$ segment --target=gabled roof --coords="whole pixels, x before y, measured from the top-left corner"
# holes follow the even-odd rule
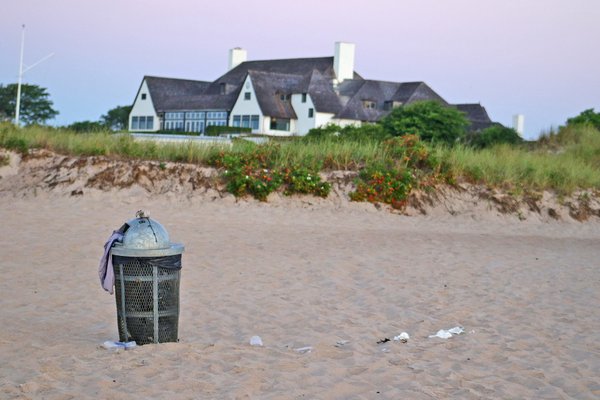
[[[173,109],[187,109],[186,102],[191,96],[196,96],[202,94],[209,86],[211,82],[150,76],[145,76],[144,79],[146,81],[156,112]]]
[[[289,94],[302,92],[302,85],[304,78],[302,75],[296,75],[249,70],[248,72],[261,110],[264,115],[281,118],[288,118],[293,119],[297,118],[294,110],[289,100],[281,100],[280,96]]]
[[[405,105],[418,101],[425,100],[436,100],[447,106],[446,101],[423,82],[411,82],[405,83],[371,80],[346,80],[339,85],[338,89],[344,108],[339,112],[338,117],[344,119],[352,119],[364,121],[374,122],[380,119],[391,111],[391,106],[386,107],[387,102]],[[365,101],[371,102],[375,102],[375,108],[365,108]]]
[[[317,112],[336,114],[341,111],[342,105],[339,98],[335,92],[331,81],[317,70],[313,70],[309,77],[307,86],[304,88],[303,93],[309,93],[314,106]]]
[[[494,124],[490,118],[485,108],[479,104],[472,103],[474,104],[458,104],[454,105],[458,110],[464,112],[471,123],[469,127],[469,131],[479,131],[488,128]]]

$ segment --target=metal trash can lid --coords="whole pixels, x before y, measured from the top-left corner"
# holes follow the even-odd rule
[[[169,236],[166,230],[158,221],[151,219],[139,210],[136,218],[130,220],[125,224],[128,226],[123,237],[122,243],[116,243],[112,250],[114,255],[131,256],[153,257],[160,256],[166,256],[183,253],[184,245],[169,242]]]

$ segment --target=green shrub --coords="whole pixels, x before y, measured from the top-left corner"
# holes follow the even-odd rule
[[[212,125],[206,127],[205,132],[205,136],[218,136],[222,134],[231,133],[251,133],[252,129],[250,128],[243,127],[221,126]]]
[[[409,134],[417,135],[423,140],[434,143],[441,143],[453,145],[460,141],[466,134],[466,129],[469,124],[465,114],[454,108],[444,106],[436,101],[423,101],[393,109],[380,123],[388,133],[394,136],[403,136]]]
[[[600,131],[600,113],[595,113],[593,108],[581,112],[578,116],[571,118],[567,119],[567,125],[590,125]]]
[[[467,143],[477,148],[485,148],[500,144],[508,144],[515,145],[523,142],[523,140],[517,132],[512,128],[505,127],[501,125],[495,125],[485,129],[482,131],[471,134],[467,141]]]

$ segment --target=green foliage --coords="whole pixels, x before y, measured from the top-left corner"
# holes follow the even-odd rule
[[[129,115],[133,106],[118,106],[112,109],[111,109],[105,114],[100,117],[100,123],[109,129],[115,131],[128,130]]]
[[[582,112],[578,116],[567,119],[567,125],[581,125],[585,124],[593,126],[596,129],[600,131],[600,113],[595,113],[593,107],[592,109],[588,109]]]
[[[100,122],[94,121],[83,121],[79,122],[75,122],[64,128],[78,133],[89,133],[105,131],[108,129],[107,126]]]
[[[212,125],[206,127],[205,132],[205,136],[218,136],[222,134],[231,133],[249,133],[253,130],[250,128],[240,127],[224,126],[220,126]]]
[[[321,197],[327,197],[331,189],[330,183],[322,181],[319,175],[306,167],[300,166],[293,166],[291,167],[286,167],[282,172],[282,176],[283,182],[286,186],[285,194],[290,195],[295,193],[302,194],[312,194]]]
[[[438,102],[434,101],[423,101],[393,109],[385,118],[380,121],[385,130],[394,136],[401,136],[409,134],[417,135],[423,140],[433,143],[441,143],[449,145],[454,145],[464,137],[469,123],[464,113],[461,112],[454,108],[444,106]]]
[[[58,111],[52,108],[53,104],[46,89],[36,85],[22,84],[21,89],[20,120],[24,125],[42,124],[58,115]],[[17,90],[17,84],[10,84],[5,86],[0,83],[0,120],[5,119],[13,120],[15,117]]]
[[[356,191],[351,193],[350,197],[354,201],[367,201],[375,203],[380,202],[388,204],[397,209],[403,209],[406,205],[407,199],[412,189],[415,180],[409,169],[402,169],[398,170],[387,166],[370,166],[360,172],[359,178],[357,181]]]
[[[360,126],[349,125],[342,128],[340,126],[333,124],[329,124],[322,127],[310,129],[305,138],[306,141],[336,138],[339,140],[362,141],[381,141],[390,138],[391,136],[380,124],[369,124],[367,123]]]
[[[494,125],[483,130],[483,131],[474,133],[468,138],[467,143],[477,148],[485,148],[500,144],[508,144],[515,145],[523,142],[523,140],[516,131],[512,128],[505,127],[501,125]]]

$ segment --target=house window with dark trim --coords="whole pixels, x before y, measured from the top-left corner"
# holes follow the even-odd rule
[[[314,114],[314,110],[313,108],[309,108],[308,111],[308,118],[313,118]]]
[[[289,131],[290,129],[290,119],[286,119],[280,118],[271,117],[270,128],[272,130]]]
[[[291,97],[291,95],[287,94],[281,94],[280,96],[280,100],[283,101],[289,101]]]
[[[135,129],[139,129],[139,118],[135,116],[133,118],[132,116],[132,121],[131,128],[135,130]]]
[[[234,115],[233,117],[232,126],[235,127],[240,127],[241,123],[241,116],[239,115]]]
[[[245,92],[244,95],[244,100],[250,100],[251,98],[251,92]]]
[[[254,130],[259,129],[259,115],[252,115],[251,118],[251,128]]]
[[[242,127],[245,128],[249,128],[250,126],[250,116],[248,115],[243,115],[242,118]]]
[[[141,100],[146,100],[146,99],[147,94],[146,93],[142,93],[141,96]]]
[[[307,99],[307,93],[302,93],[302,103],[306,103]]]
[[[146,129],[149,130],[153,129],[153,116],[150,116],[146,117]]]

